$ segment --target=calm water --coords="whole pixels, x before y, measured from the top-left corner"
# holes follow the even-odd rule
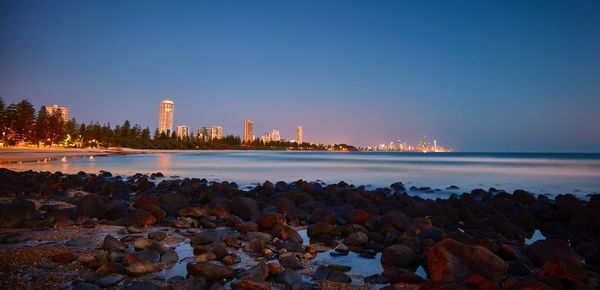
[[[212,180],[223,180],[234,181],[243,187],[266,181],[292,181],[300,179],[330,183],[336,183],[342,180],[357,185],[366,185],[371,188],[388,186],[400,180],[409,186],[426,186],[442,189],[431,197],[448,194],[446,187],[454,184],[465,190],[493,187],[509,190],[520,188],[540,194],[574,193],[582,197],[591,193],[600,193],[600,154],[465,153],[433,153],[371,152],[230,152],[218,151],[214,152],[171,153],[97,157],[95,159],[75,158],[64,161],[58,160],[46,163],[2,164],[12,169],[27,170],[61,171],[67,173],[75,173],[79,171],[92,172],[107,170],[114,174],[131,175],[138,172],[142,173],[163,172],[166,176],[197,177]]]

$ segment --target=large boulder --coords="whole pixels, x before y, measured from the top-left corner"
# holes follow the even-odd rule
[[[417,257],[415,251],[412,249],[403,245],[396,244],[391,246],[384,249],[382,253],[381,260],[382,265],[387,266],[395,266],[403,268],[413,265]]]
[[[526,252],[536,266],[542,266],[541,276],[556,278],[581,285],[591,286],[591,282],[584,269],[581,259],[573,249],[562,240],[554,239],[538,240],[528,247]]]
[[[258,206],[256,201],[248,197],[238,196],[233,198],[230,207],[232,213],[240,217],[245,220],[249,220],[258,210]]]
[[[275,212],[269,212],[261,214],[260,214],[257,221],[259,228],[259,230],[264,231],[270,231],[274,226],[278,224],[282,224],[284,225],[286,224],[286,220],[285,216],[279,213]]]
[[[86,216],[92,218],[96,218],[100,219],[104,218],[107,212],[106,206],[104,202],[100,196],[96,194],[88,194],[80,199],[76,209],[77,216]]]
[[[124,218],[119,220],[118,224],[124,225],[127,226],[135,225],[142,226],[153,225],[157,221],[156,217],[149,212],[145,210],[141,209],[136,209],[135,211],[128,216]]]
[[[34,203],[30,201],[25,200],[21,200],[16,202],[8,204],[0,204],[0,226],[7,227],[19,227],[22,223],[35,217],[36,207]]]
[[[429,275],[434,282],[463,282],[472,274],[478,274],[487,279],[496,283],[500,281],[508,269],[507,263],[486,248],[479,246],[468,246],[452,239],[445,239],[433,246],[427,254],[427,271]]]
[[[316,240],[332,240],[336,238],[341,232],[335,226],[328,223],[320,222],[318,223],[309,225],[307,228],[307,233],[310,238]]]

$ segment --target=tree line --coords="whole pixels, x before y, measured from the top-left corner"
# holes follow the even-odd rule
[[[317,144],[288,142],[284,141],[262,143],[259,139],[247,144],[243,144],[240,137],[231,135],[218,139],[207,140],[193,136],[178,139],[175,133],[168,135],[155,130],[153,135],[148,127],[143,128],[138,124],[132,125],[127,119],[123,124],[112,127],[110,123],[102,124],[98,122],[79,123],[73,118],[65,122],[58,112],[50,114],[44,105],[36,112],[34,106],[26,99],[7,106],[0,96],[0,139],[3,144],[9,146],[24,145],[41,147],[48,146],[56,146],[86,148],[97,148],[124,147],[138,149],[186,149],[205,150],[210,149],[221,150],[321,150],[346,148],[353,149],[354,147],[346,145],[336,145],[332,147]]]

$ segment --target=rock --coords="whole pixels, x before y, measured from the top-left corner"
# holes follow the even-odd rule
[[[381,260],[382,265],[387,266],[396,266],[401,268],[405,268],[411,265],[413,265],[416,259],[416,253],[410,248],[400,244],[396,244],[391,246],[384,249],[382,253]]]
[[[162,290],[163,288],[151,282],[147,281],[126,281],[124,287],[121,289],[126,290]]]
[[[574,267],[581,267],[581,260],[575,251],[567,244],[564,241],[556,239],[547,239],[541,240],[535,242],[526,248],[526,253],[534,264],[538,266],[541,266],[547,262],[556,259],[561,260]]]
[[[258,224],[254,222],[242,222],[244,223],[237,224],[235,227],[237,231],[243,234],[249,232],[259,231],[258,230]]]
[[[148,234],[148,238],[153,240],[160,241],[164,240],[166,236],[166,234],[164,232],[160,231],[154,231],[156,232],[151,232]]]
[[[132,264],[127,267],[127,270],[128,274],[133,275],[144,275],[150,273],[155,272],[160,270],[160,266],[159,268],[158,265],[152,263],[140,261]]]
[[[213,243],[218,237],[217,233],[213,231],[207,230],[200,232],[193,236],[190,240],[190,244],[195,245],[205,245]]]
[[[304,268],[304,267],[299,259],[294,255],[290,255],[280,260],[280,264],[286,268],[290,268],[295,270]]]
[[[351,283],[352,279],[344,273],[341,271],[334,269],[322,265],[317,268],[312,278],[314,280],[325,280],[344,283]]]
[[[152,240],[145,238],[139,238],[135,240],[134,245],[134,246],[136,250],[140,250],[144,249],[149,248],[153,245],[154,242]]]
[[[190,276],[182,282],[176,284],[174,289],[189,290],[202,290],[211,289],[213,288],[208,288],[206,284],[206,279],[203,277],[194,276]]]
[[[125,275],[120,274],[116,273],[112,273],[100,278],[101,279],[96,280],[95,283],[96,285],[102,288],[106,288],[117,284],[122,281],[125,277]]]
[[[259,240],[264,243],[267,243],[273,240],[273,236],[271,234],[260,232],[250,232],[246,234],[246,236],[248,240],[252,240],[254,239]]]
[[[274,212],[267,212],[259,215],[257,222],[258,226],[259,226],[259,230],[264,231],[269,231],[277,224],[284,224],[285,226],[286,221],[285,217],[282,214]]]
[[[29,235],[23,232],[12,232],[8,233],[0,234],[0,243],[3,244],[17,243],[25,241],[29,239]]]
[[[534,278],[526,277],[510,277],[504,281],[504,290],[523,290],[525,289],[530,290],[553,290],[553,288]]]
[[[389,211],[384,214],[381,220],[382,227],[384,225],[389,225],[393,227],[393,229],[394,229],[400,232],[403,232],[407,230],[409,226],[409,221],[407,216],[403,213],[399,211],[393,210],[394,211]]]
[[[284,240],[289,240],[300,244],[304,241],[303,240],[299,233],[292,228],[286,225],[280,224],[278,224],[273,227],[271,231],[273,235]]]
[[[237,196],[232,199],[231,206],[231,212],[245,220],[249,220],[258,210],[257,202],[253,199],[247,197]]]
[[[163,254],[162,255],[160,259],[160,262],[165,262],[170,263],[179,261],[178,260],[178,255],[174,249],[169,249]]]
[[[234,281],[231,285],[233,290],[267,290],[271,289],[270,283],[263,281],[255,279],[249,278],[245,278],[247,279],[241,279]]]
[[[233,277],[234,273],[231,269],[216,262],[199,262],[195,263],[191,263],[187,264],[187,271],[189,275],[196,276],[201,276],[205,277],[209,281],[218,281],[223,279],[227,280]]]
[[[485,278],[496,283],[502,278],[507,271],[508,265],[500,258],[485,248],[480,246],[467,246],[452,239],[445,239],[433,246],[427,254],[427,273],[434,282],[461,282],[466,280],[471,274],[475,273],[479,274]]]
[[[105,203],[99,195],[93,193],[85,196],[80,199],[77,207],[76,212],[77,216],[86,216],[90,218],[96,218],[101,219],[105,217],[107,210]]]
[[[179,210],[179,216],[184,217],[201,218],[207,214],[205,208],[203,207],[187,207]]]
[[[293,285],[297,283],[301,283],[302,279],[300,275],[295,271],[290,269],[285,269],[277,275],[277,282],[284,284],[291,287]]]
[[[134,234],[138,233],[142,233],[143,231],[144,230],[139,227],[135,225],[131,225],[133,226],[128,226],[127,228],[127,232]]]
[[[348,245],[349,246],[361,246],[367,243],[369,239],[367,234],[363,232],[355,232],[350,234],[344,238],[344,244]]]
[[[321,223],[312,224],[307,227],[307,233],[310,238],[319,241],[323,241],[332,240],[336,238],[340,233],[338,229],[334,226],[328,223],[319,222]]]
[[[273,263],[268,263],[267,266],[270,275],[275,277],[285,270],[285,268],[279,264]]]
[[[154,250],[147,248],[140,252],[139,252],[137,257],[139,261],[147,262],[152,263],[156,263],[160,262],[161,258],[161,257],[160,253]]]
[[[65,244],[68,246],[86,246],[93,245],[94,243],[94,239],[90,238],[80,237],[76,237],[68,240]]]
[[[20,200],[14,203],[6,204],[0,204],[0,227],[18,227],[26,221],[35,218],[36,208],[35,203],[25,200]]]
[[[117,239],[110,235],[107,235],[104,240],[101,248],[110,251],[121,252],[125,252],[126,250],[126,246]]]
[[[154,215],[153,215],[149,212],[145,210],[139,208],[132,212],[129,216],[128,216],[119,220],[118,223],[126,226],[135,225],[142,226],[153,225],[157,220]]]
[[[80,281],[74,281],[72,285],[72,290],[99,290],[102,289],[98,286],[94,284]]]
[[[121,264],[113,262],[105,262],[96,270],[96,274],[102,275],[106,275],[115,273],[120,274],[126,274],[126,268],[121,265]]]
[[[55,255],[51,258],[52,262],[60,264],[65,264],[69,263],[73,261],[75,257],[74,257],[73,253],[69,252],[63,252],[56,255]]]
[[[419,232],[418,237],[419,239],[423,240],[430,239],[436,242],[442,241],[445,235],[444,231],[438,228],[432,227],[433,228],[424,229]]]

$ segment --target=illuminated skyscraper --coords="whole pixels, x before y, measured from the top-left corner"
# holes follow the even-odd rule
[[[220,126],[213,126],[213,139],[222,139],[223,133],[223,128]]]
[[[189,137],[189,132],[190,134],[189,127],[185,125],[178,125],[177,128],[177,138],[182,139]]]
[[[297,126],[296,131],[296,141],[298,144],[302,144],[303,142],[303,127],[301,126]]]
[[[253,121],[249,119],[244,122],[243,141],[243,143],[251,143],[253,140]]]
[[[261,139],[262,139],[262,143],[266,144],[270,142],[271,142],[271,137],[269,133],[264,133]]]
[[[159,120],[159,128],[158,126],[159,133],[164,133],[168,135],[171,135],[173,131],[173,122],[174,106],[174,102],[170,100],[166,99],[160,103]]]
[[[281,141],[280,132],[278,130],[274,129],[272,129],[271,138],[271,139],[273,142],[277,142]]]
[[[55,104],[56,105],[48,106],[46,107],[46,111],[48,115],[50,115],[59,114],[64,123],[68,122],[70,109],[66,107],[59,107],[59,106]]]

